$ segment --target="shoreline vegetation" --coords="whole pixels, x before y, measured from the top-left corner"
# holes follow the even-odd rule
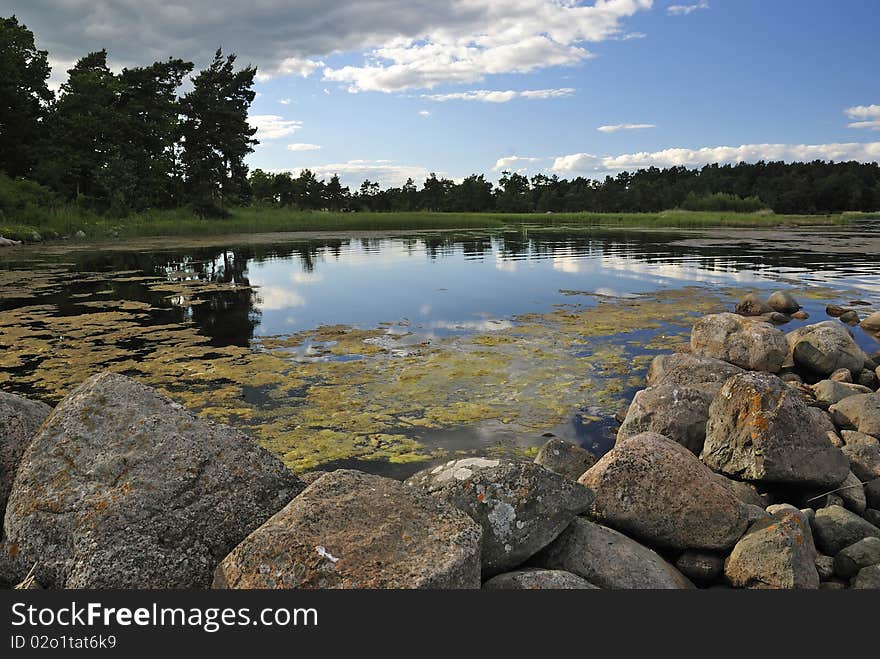
[[[72,239],[98,240],[125,237],[160,237],[327,231],[500,229],[527,225],[610,228],[768,228],[842,225],[860,219],[880,219],[880,213],[849,212],[818,215],[673,210],[651,213],[599,213],[595,212],[523,213],[486,212],[477,213],[437,212],[354,212],[303,210],[256,205],[231,209],[225,219],[204,219],[187,208],[145,211],[122,218],[105,216],[79,209],[63,208],[48,211],[36,222],[18,222],[0,217],[0,237],[25,243]]]

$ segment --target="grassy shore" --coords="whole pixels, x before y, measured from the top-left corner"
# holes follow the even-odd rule
[[[0,218],[0,236],[31,242],[35,233],[46,239],[72,236],[81,231],[90,239],[159,236],[200,236],[226,234],[314,231],[408,230],[498,228],[528,224],[567,226],[678,228],[723,227],[771,227],[827,225],[842,224],[868,214],[802,215],[778,215],[770,213],[695,212],[674,210],[657,213],[543,213],[515,214],[493,213],[434,213],[424,212],[350,213],[319,211],[299,211],[280,208],[255,206],[232,209],[230,217],[223,219],[202,219],[185,209],[143,212],[123,218],[111,218],[63,208],[45,214],[39,223],[24,224]]]

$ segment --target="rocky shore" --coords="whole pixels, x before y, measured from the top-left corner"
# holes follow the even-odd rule
[[[828,308],[830,319],[785,333],[779,326],[804,313],[791,293],[780,290],[766,300],[748,295],[733,312],[708,315],[695,322],[688,348],[653,359],[645,388],[637,393],[623,417],[613,449],[601,457],[555,438],[548,441],[533,461],[487,457],[462,458],[419,472],[403,482],[351,470],[296,474],[237,430],[199,418],[151,388],[121,375],[104,373],[89,378],[54,408],[0,391],[0,512],[5,510],[0,551],[0,585],[53,588],[365,588],[608,589],[771,588],[880,589],[880,362],[857,345],[848,326],[858,323],[868,332],[880,332],[880,314],[861,318],[856,308]]]

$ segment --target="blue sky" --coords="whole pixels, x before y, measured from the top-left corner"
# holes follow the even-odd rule
[[[325,176],[337,171],[351,186],[366,178],[396,185],[410,175],[419,183],[430,170],[456,179],[477,171],[496,179],[502,169],[595,177],[641,166],[763,159],[880,159],[880,3],[875,0],[615,0],[576,2],[558,0],[455,0],[451,2],[372,0],[368,3],[337,0],[257,0],[244,7],[230,3],[67,0],[62,11],[47,0],[12,3],[0,0],[2,13],[14,12],[36,32],[40,46],[49,49],[59,72],[89,48],[107,47],[117,67],[175,54],[202,63],[218,44],[258,66],[261,74],[251,115],[262,142],[249,160],[252,167],[280,170],[308,167]]]

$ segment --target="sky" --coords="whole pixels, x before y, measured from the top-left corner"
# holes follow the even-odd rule
[[[880,160],[880,3],[876,0],[541,0],[251,0],[247,3],[218,0],[0,0],[0,15],[14,14],[36,34],[38,46],[49,51],[56,88],[73,62],[90,50],[106,48],[114,68],[144,64],[173,55],[206,65],[217,46],[258,67],[257,96],[249,114],[261,143],[247,161],[252,168],[296,173],[306,166],[324,178],[336,173],[352,187],[367,178],[384,186],[401,184],[410,176],[419,185],[431,171],[457,180],[476,172],[497,180],[503,170],[596,178],[644,167],[766,160]]]

